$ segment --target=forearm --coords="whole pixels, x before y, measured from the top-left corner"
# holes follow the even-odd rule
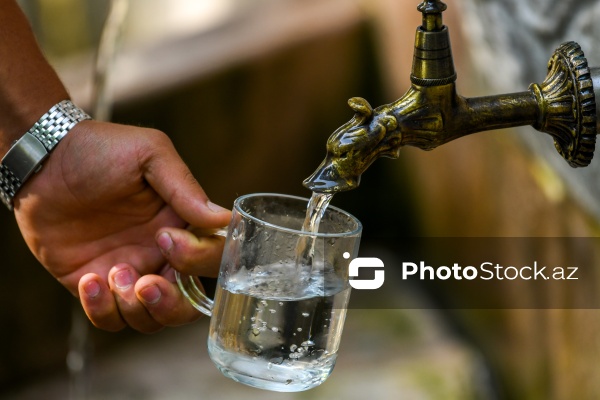
[[[36,41],[28,21],[15,0],[0,0],[0,158],[6,153],[12,143],[22,135],[53,105],[61,100],[68,98],[66,90],[55,72],[44,57]]]

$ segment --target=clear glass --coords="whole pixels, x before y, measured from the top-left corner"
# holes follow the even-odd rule
[[[335,364],[349,298],[348,263],[357,256],[362,226],[356,218],[335,207],[329,206],[322,219],[318,233],[310,234],[301,230],[305,219],[308,199],[276,194],[253,194],[238,198],[234,203],[233,216],[228,230],[214,304],[201,293],[191,277],[178,277],[183,292],[198,309],[212,316],[208,341],[209,355],[218,368],[228,377],[257,388],[286,392],[306,390],[321,384],[330,374]],[[306,245],[312,247],[312,256],[308,265],[305,257],[299,257]]]

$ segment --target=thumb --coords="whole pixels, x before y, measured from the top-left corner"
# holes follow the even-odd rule
[[[231,218],[231,212],[224,208],[211,202],[208,197],[187,166],[178,154],[169,138],[161,132],[160,140],[156,141],[148,153],[149,155],[142,163],[145,179],[162,198],[168,204],[174,209],[177,214],[189,224],[202,228],[214,228],[226,226]]]

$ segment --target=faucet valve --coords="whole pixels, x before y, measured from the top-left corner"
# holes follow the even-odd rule
[[[412,70],[410,78],[412,83],[421,86],[437,86],[449,84],[456,80],[456,73],[454,67],[449,37],[448,28],[443,25],[442,16],[442,12],[448,7],[442,1],[425,1],[416,8],[423,14],[423,24],[417,28],[415,39],[415,44]]]

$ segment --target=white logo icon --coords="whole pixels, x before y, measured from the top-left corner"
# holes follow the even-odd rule
[[[383,261],[378,258],[363,257],[365,258],[356,258],[351,261],[349,265],[349,276],[352,278],[359,277],[359,268],[379,268],[373,272],[375,273],[374,279],[350,279],[349,283],[353,288],[363,290],[372,290],[380,288],[383,284],[385,279],[383,269],[384,265]],[[348,258],[351,256],[347,253],[344,253],[344,258]]]

